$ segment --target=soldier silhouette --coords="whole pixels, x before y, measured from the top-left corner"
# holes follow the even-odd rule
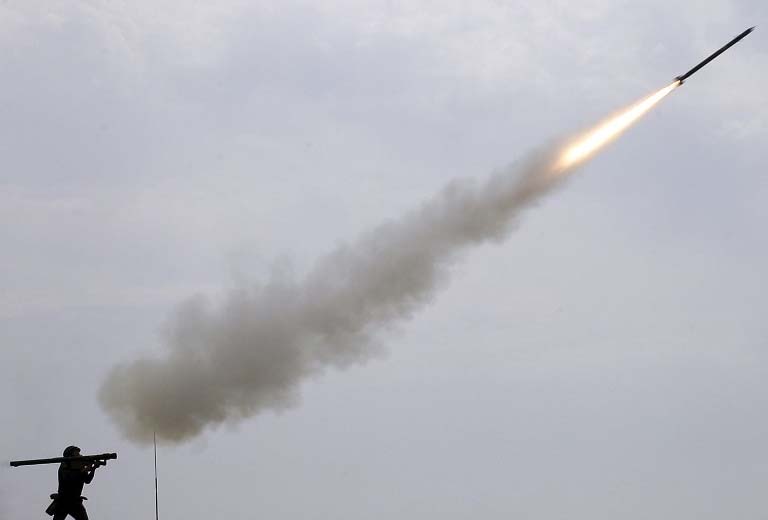
[[[81,496],[84,485],[92,482],[96,467],[100,464],[91,462],[84,463],[79,461],[61,462],[58,472],[58,493],[51,495],[53,501],[46,511],[55,520],[64,520],[69,514],[76,520],[88,520],[87,512],[82,502],[88,498]],[[63,453],[63,457],[75,457],[80,456],[80,448],[76,446],[68,446]]]

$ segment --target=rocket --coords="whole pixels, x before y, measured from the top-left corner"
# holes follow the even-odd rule
[[[728,49],[753,31],[755,27],[754,26],[747,29],[727,43],[708,57],[687,72],[675,78],[681,84],[688,78]]]

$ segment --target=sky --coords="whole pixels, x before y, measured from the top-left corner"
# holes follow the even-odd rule
[[[57,456],[70,443],[88,453],[119,452],[86,489],[90,518],[151,518],[154,512],[153,449],[129,441],[100,405],[98,392],[114,365],[163,353],[170,324],[183,303],[197,296],[220,302],[232,288],[308,272],[325,253],[417,207],[454,179],[479,179],[665,85],[748,26],[758,30],[676,90],[635,127],[519,218],[508,239],[464,251],[430,303],[381,337],[375,356],[350,366],[325,369],[304,382],[292,406],[211,429],[181,445],[161,444],[158,455],[161,518],[383,519],[529,519],[764,518],[768,468],[768,354],[768,276],[768,182],[764,150],[768,142],[768,45],[763,35],[768,6],[756,0],[475,2],[370,1],[285,2],[75,1],[6,0],[0,6],[0,248],[0,407],[6,418],[0,431],[0,460]],[[0,466],[0,520],[41,518],[56,484],[55,465],[13,469]]]

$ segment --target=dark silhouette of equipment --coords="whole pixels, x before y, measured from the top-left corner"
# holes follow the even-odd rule
[[[158,493],[158,488],[157,465],[157,451],[156,432],[153,432],[154,456],[154,473],[155,495],[155,504],[156,520],[159,520]]]
[[[717,57],[746,36],[756,28],[754,26],[747,29],[733,39],[701,62],[684,74],[675,78],[681,85],[688,78]]]
[[[95,455],[80,455],[80,449],[76,446],[69,446],[63,451],[63,457],[10,461],[12,467],[61,463],[58,469],[58,492],[50,495],[52,502],[46,510],[47,515],[53,516],[53,520],[64,520],[67,516],[71,516],[76,520],[88,520],[88,514],[82,502],[88,499],[81,495],[84,485],[92,483],[97,467],[106,465],[108,460],[117,460],[117,453],[107,453]]]
[[[103,453],[105,454],[93,455],[85,455],[69,457],[61,457],[42,459],[19,460],[10,462],[10,466],[14,467],[62,463],[67,462],[67,463],[84,465],[101,466],[106,465],[108,460],[117,460],[117,453]]]

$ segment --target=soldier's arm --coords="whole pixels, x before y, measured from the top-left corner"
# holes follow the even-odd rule
[[[94,467],[85,473],[85,475],[84,482],[89,485],[92,481],[94,477],[96,468]]]

